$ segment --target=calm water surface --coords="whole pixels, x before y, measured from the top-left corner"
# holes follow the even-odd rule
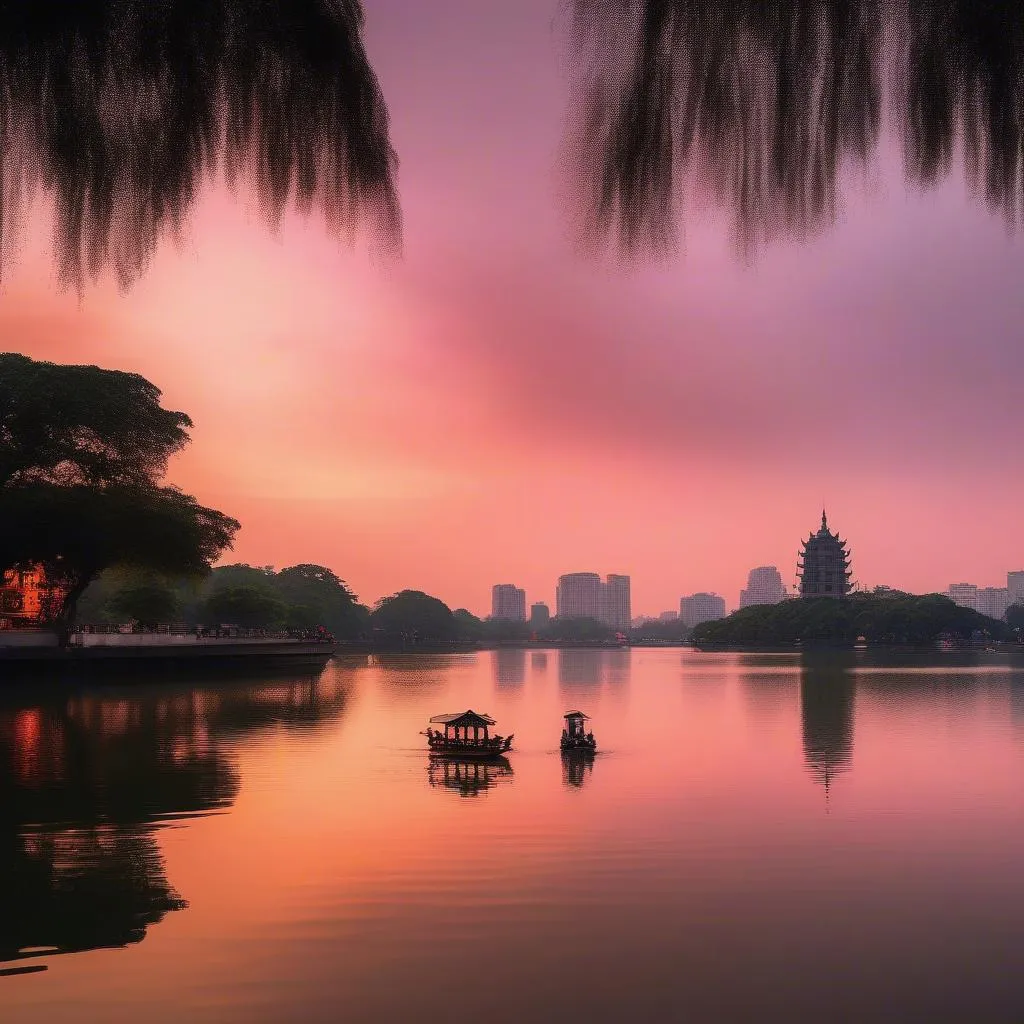
[[[984,655],[732,655],[640,648],[631,652],[578,650],[368,658],[332,664],[318,679],[156,682],[0,695],[0,1020],[20,1021],[344,1021],[560,1020],[579,1012],[591,1020],[796,1021],[1019,1021],[1024,1019],[1024,661]],[[505,765],[431,765],[418,734],[430,715],[469,707],[492,714],[517,739]],[[591,715],[601,751],[592,763],[564,763],[557,749],[562,712],[578,707]]]

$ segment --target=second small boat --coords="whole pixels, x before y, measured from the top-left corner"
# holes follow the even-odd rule
[[[596,751],[596,742],[592,731],[587,731],[584,723],[590,721],[589,717],[580,711],[570,711],[564,715],[565,723],[561,738],[561,751],[567,752],[592,753]]]

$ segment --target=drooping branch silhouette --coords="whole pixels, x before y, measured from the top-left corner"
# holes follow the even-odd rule
[[[969,176],[991,207],[1015,221],[1024,192],[1021,149],[1024,109],[1024,6],[1013,0],[629,0],[568,0],[570,52],[579,74],[571,103],[567,149],[572,175],[593,243],[613,235],[628,250],[665,250],[675,243],[684,195],[707,197],[728,211],[738,243],[745,251],[778,234],[802,236],[832,223],[845,169],[865,164],[877,146],[886,113],[904,146],[907,179],[919,186],[933,185],[948,172],[959,147]]]
[[[243,179],[254,188],[267,221],[275,225],[289,203],[304,212],[317,207],[333,231],[365,224],[388,244],[397,243],[400,225],[386,107],[362,45],[362,10],[359,0],[38,0],[33,4],[0,1],[0,267],[10,263],[27,206],[40,192],[50,197],[54,205],[59,273],[63,282],[80,288],[108,267],[126,285],[144,268],[161,236],[180,230],[205,177],[220,170],[231,184]]]
[[[949,171],[957,144],[961,148],[969,183],[991,207],[1015,225],[1024,202],[1024,6],[1015,0],[930,0],[908,5],[908,49],[904,75],[898,77],[906,166],[911,180],[928,186]]]

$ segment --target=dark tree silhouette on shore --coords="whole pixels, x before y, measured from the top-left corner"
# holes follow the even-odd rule
[[[0,353],[0,522],[0,570],[41,565],[61,604],[50,612],[66,641],[79,597],[104,570],[117,566],[135,567],[166,575],[202,576],[231,542],[240,524],[219,511],[201,506],[192,496],[160,484],[170,456],[187,444],[188,416],[159,407],[160,391],[141,376],[87,366],[61,365]]]
[[[160,404],[161,391],[141,375],[87,365],[67,365],[38,360],[13,352],[0,353],[0,488],[31,483],[84,486],[146,483],[166,472],[168,458],[188,444],[192,421],[184,413],[163,409]]]

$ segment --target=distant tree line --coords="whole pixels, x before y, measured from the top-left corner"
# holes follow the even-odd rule
[[[147,628],[167,623],[194,626],[228,625],[273,630],[323,627],[339,638],[356,638],[363,632],[370,611],[357,603],[354,593],[329,569],[315,564],[299,564],[275,572],[272,568],[235,564],[215,567],[203,578],[169,578],[143,570],[123,568],[109,569],[90,585],[78,603],[78,621],[89,624],[132,623]]]
[[[144,570],[116,568],[106,571],[88,587],[78,604],[78,620],[90,624],[134,624],[150,628],[159,624],[212,627],[220,625],[273,630],[324,627],[339,640],[365,642],[387,647],[441,644],[512,644],[532,642],[604,643],[615,639],[615,630],[593,619],[554,618],[542,629],[534,629],[529,623],[479,618],[463,607],[453,611],[441,600],[418,590],[405,590],[379,600],[372,608],[359,603],[347,584],[326,567],[305,563],[276,571],[271,567],[234,564],[216,567],[204,578],[169,579]]]
[[[692,630],[679,618],[670,620],[648,619],[629,629],[629,639],[634,642],[651,641],[658,641],[666,643],[681,643],[689,641]]]
[[[1000,641],[1015,639],[1014,623],[1022,618],[1015,609],[1012,621],[1005,622],[987,617],[972,609],[961,607],[943,595],[893,595],[855,594],[843,600],[825,598],[788,600],[778,604],[753,606],[735,612],[723,619],[698,625],[693,631],[693,642],[732,644],[744,646],[787,644],[804,641],[851,645],[861,638],[870,643],[893,644],[913,644],[932,643],[942,639],[965,640],[984,638]]]

